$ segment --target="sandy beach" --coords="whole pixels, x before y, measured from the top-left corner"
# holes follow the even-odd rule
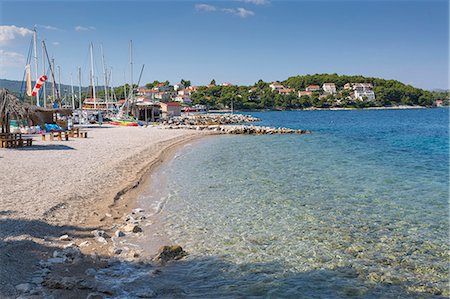
[[[111,243],[101,244],[96,243],[92,234],[93,230],[109,230],[111,226],[133,208],[133,191],[145,178],[150,171],[159,164],[181,145],[208,134],[191,130],[162,130],[150,127],[117,127],[105,125],[84,128],[88,131],[88,139],[72,138],[68,141],[41,141],[39,136],[34,136],[34,145],[29,148],[0,150],[0,180],[2,184],[0,188],[0,265],[0,297],[15,297],[18,293],[14,286],[31,281],[33,273],[38,269],[39,261],[49,257],[55,249],[59,249],[68,244],[68,240],[60,240],[61,235],[70,235],[70,242],[77,245],[85,241],[93,245],[81,249],[84,254],[93,253],[107,255]]]

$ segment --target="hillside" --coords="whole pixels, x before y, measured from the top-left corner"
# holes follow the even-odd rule
[[[321,108],[353,108],[402,106],[420,106],[429,107],[434,105],[436,99],[444,99],[448,104],[448,97],[444,98],[442,94],[436,93],[411,86],[396,80],[387,80],[379,78],[330,74],[315,74],[311,75],[294,76],[280,82],[276,87],[269,82],[259,81],[251,86],[218,86],[212,85],[199,87],[197,92],[192,95],[193,104],[201,104],[211,108],[228,108],[232,106],[236,109],[288,109]],[[343,88],[347,83],[370,83],[367,94],[372,98],[356,95],[356,91],[352,90],[351,84],[349,88]],[[335,92],[325,92],[322,87],[324,83],[335,83]],[[304,90],[311,85],[315,89],[311,91]]]
[[[9,90],[11,92],[19,96],[21,92],[21,87],[25,88],[25,82],[22,87],[22,81],[15,80],[1,79],[0,80],[0,88],[5,88]],[[61,84],[62,96],[66,95],[65,94],[70,92],[71,86],[69,85]],[[87,92],[89,89],[89,87],[82,87],[82,92]],[[50,91],[51,86],[50,82],[47,82],[46,88]],[[74,86],[75,93],[76,92],[78,92],[78,86]],[[32,85],[34,86],[35,82],[36,81],[32,81]]]

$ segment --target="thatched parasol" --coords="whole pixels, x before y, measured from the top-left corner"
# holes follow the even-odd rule
[[[10,129],[10,120],[13,119],[18,120],[28,119],[28,112],[25,103],[18,100],[16,96],[15,96],[6,89],[0,89],[0,115],[1,133],[9,133]]]

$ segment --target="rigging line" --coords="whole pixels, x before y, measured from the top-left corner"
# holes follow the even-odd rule
[[[33,37],[30,41],[29,51],[28,52],[26,64],[27,66],[31,61],[31,55],[33,44]],[[23,95],[25,88],[23,87],[25,80],[26,74],[26,70],[25,68],[20,90],[20,98],[24,98],[24,93]]]
[[[47,59],[49,63],[50,66],[51,64],[51,63],[47,50],[46,45],[44,40],[43,42],[44,48]],[[54,84],[54,87],[56,91],[56,98],[59,99],[59,93],[58,89],[57,84]],[[56,82],[54,73],[52,68],[50,68],[53,81],[54,82]]]

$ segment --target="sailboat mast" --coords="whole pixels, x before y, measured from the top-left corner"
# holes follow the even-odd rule
[[[35,27],[34,30],[33,37],[34,51],[34,55],[35,73],[35,83],[37,83],[39,79],[38,76],[38,71],[37,52],[37,32]],[[40,106],[39,99],[39,90],[37,90],[36,97],[36,105],[39,106]]]
[[[94,105],[94,109],[96,109],[96,92],[94,78],[95,74],[94,73],[93,54],[93,46],[92,41],[90,47],[91,65],[91,80],[93,87],[93,93]]]
[[[130,99],[132,100],[134,99],[133,84],[133,67],[132,50],[132,40],[130,40],[130,78],[131,82],[130,87]]]
[[[58,64],[58,89],[60,94],[60,98],[62,96],[61,83],[61,79],[60,75],[61,75],[60,71],[60,67]],[[62,100],[60,100],[60,108],[62,105]]]
[[[79,66],[78,71],[79,87],[79,109],[82,109],[82,105],[81,92],[81,69]]]
[[[54,66],[54,58],[52,58],[51,63],[52,80],[52,97],[54,102],[56,100],[55,93],[56,88],[56,84],[54,76],[55,71]]]
[[[72,105],[72,109],[75,109],[75,102],[74,95],[73,80],[73,76],[71,72],[71,91]]]
[[[104,81],[105,99],[106,103],[108,103],[108,97],[107,76],[106,68],[104,58],[103,45],[101,45],[102,62],[104,75]]]
[[[43,39],[42,42],[42,63],[44,76],[46,74],[45,55],[45,44]],[[44,82],[43,87],[43,105],[45,108],[47,103],[46,100],[46,82]]]

